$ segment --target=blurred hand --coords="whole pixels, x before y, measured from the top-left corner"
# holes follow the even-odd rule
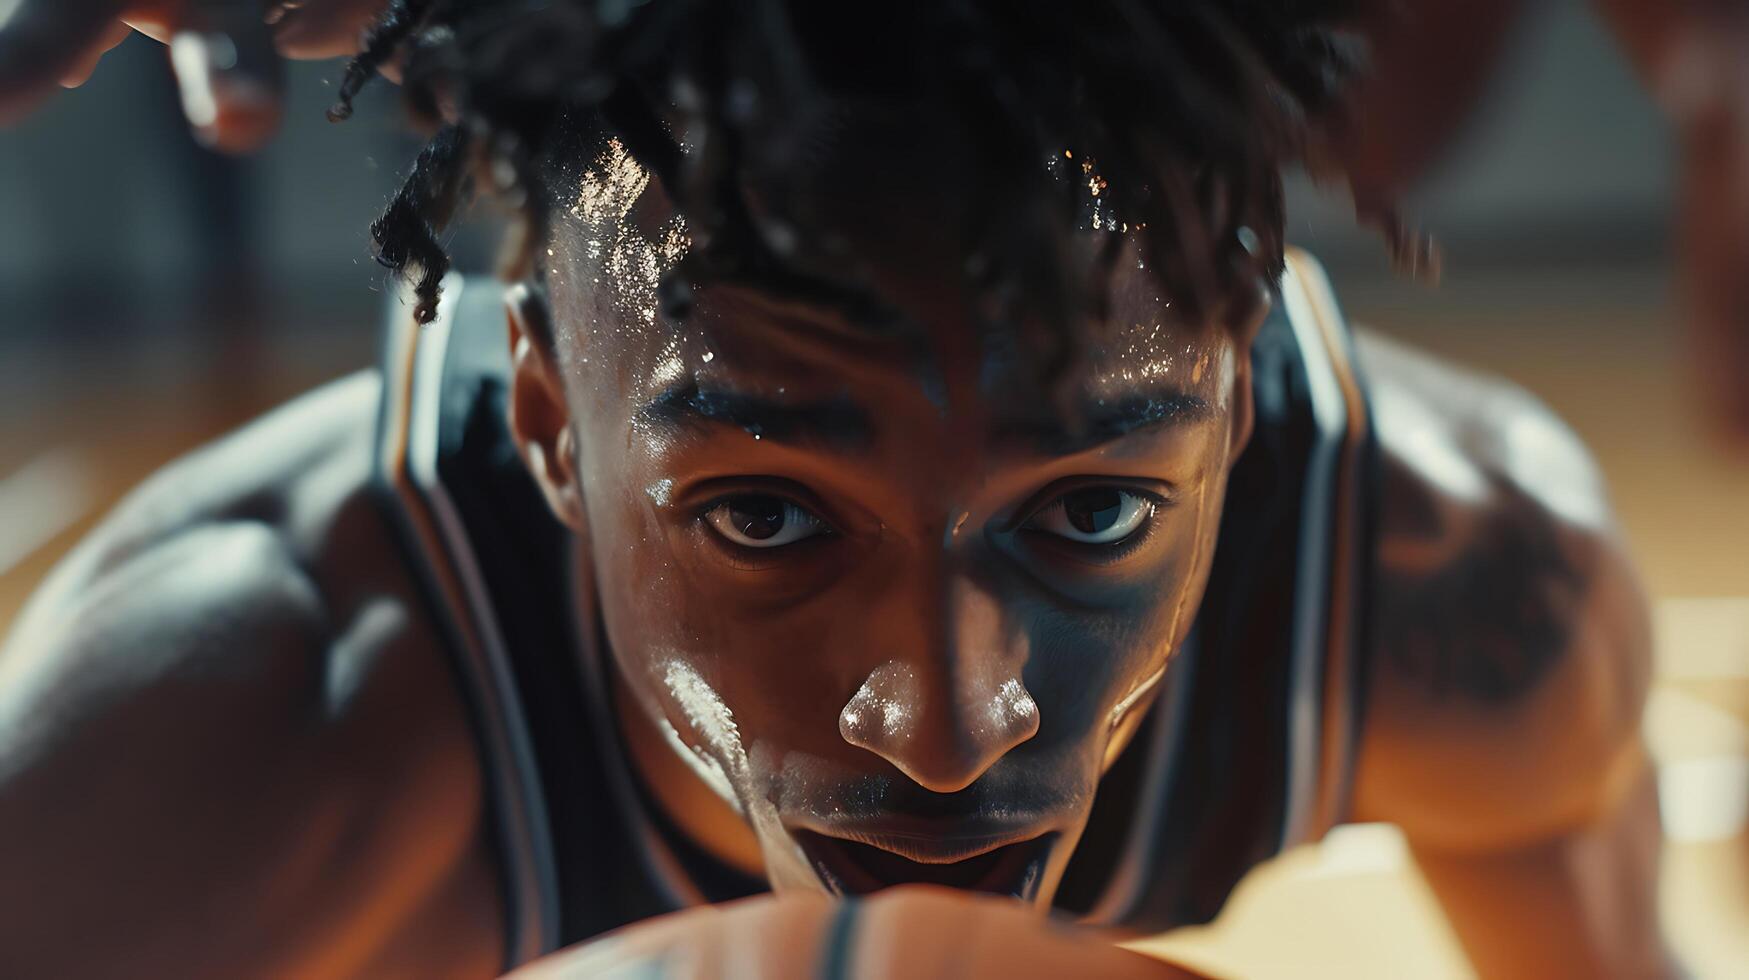
[[[1592,0],[1650,92],[1672,122],[1681,152],[1679,272],[1700,394],[1721,432],[1738,448],[1749,452],[1749,6],[1737,0]],[[1352,121],[1335,148],[1360,208],[1401,197],[1442,158],[1480,103],[1512,31],[1536,0],[1420,0],[1410,5],[1378,0],[1362,26],[1374,49],[1371,73],[1355,91]]]
[[[1749,453],[1749,7],[1736,3],[1687,0],[1650,4],[1619,0],[1600,0],[1600,4],[1651,92],[1672,123],[1681,151],[1679,205],[1680,286],[1692,332],[1691,347],[1707,406],[1720,431],[1737,451]]]
[[[568,980],[602,976],[644,976],[696,980],[780,980],[825,977],[856,977],[862,980],[1012,980],[1086,976],[1123,980],[1196,980],[1197,974],[1121,948],[1094,933],[1040,917],[1035,911],[1008,899],[925,886],[908,886],[884,890],[847,906],[817,894],[768,895],[720,905],[695,908],[638,923],[601,939],[544,958],[516,972],[510,980]]]
[[[281,116],[282,58],[318,59],[355,54],[363,33],[386,4],[386,0],[0,0],[0,124],[14,122],[42,102],[57,86],[76,87],[90,76],[102,55],[137,30],[166,44],[190,126],[202,144],[228,152],[244,152],[262,145],[277,128]]]

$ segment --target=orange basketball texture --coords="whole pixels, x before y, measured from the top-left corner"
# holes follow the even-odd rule
[[[639,923],[533,963],[512,975],[514,980],[578,980],[597,977],[631,977],[667,980],[899,980],[1088,977],[1142,980],[1181,980],[1203,976],[1118,947],[1094,933],[1048,919],[1008,899],[927,886],[905,886],[843,904],[819,895],[765,896],[687,910]]]

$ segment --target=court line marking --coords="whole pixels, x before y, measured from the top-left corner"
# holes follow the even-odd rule
[[[1655,686],[1648,700],[1642,720],[1642,732],[1654,760],[1660,765],[1668,765],[1685,759],[1721,755],[1749,755],[1749,723],[1730,712],[1700,697],[1672,686]]]
[[[1385,823],[1359,823],[1342,825],[1332,829],[1318,846],[1318,862],[1303,873],[1306,878],[1319,878],[1396,873],[1411,863],[1406,838],[1396,825]]]
[[[82,451],[64,447],[46,451],[0,480],[0,575],[6,574],[78,521],[90,510],[95,501],[95,480],[91,467]]]
[[[1658,677],[1664,679],[1749,679],[1749,597],[1720,596],[1716,597],[1668,597],[1655,600],[1653,606],[1655,633],[1655,666]]]
[[[1749,822],[1749,757],[1722,755],[1681,760],[1660,766],[1658,778],[1660,808],[1666,838],[1675,842],[1696,843],[1728,840],[1738,835]]]

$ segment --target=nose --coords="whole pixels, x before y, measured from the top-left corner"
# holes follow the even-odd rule
[[[968,787],[1011,749],[1035,736],[1039,728],[1038,708],[1019,675],[1026,658],[1025,642],[1006,635],[999,606],[992,596],[962,580],[922,613],[887,619],[890,626],[906,620],[921,628],[882,638],[904,644],[898,655],[874,668],[840,712],[840,735],[851,744],[877,754],[928,790],[946,794]]]

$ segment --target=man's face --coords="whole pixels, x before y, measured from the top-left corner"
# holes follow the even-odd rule
[[[976,325],[951,246],[927,243],[879,268],[884,295],[916,330],[877,336],[833,313],[741,287],[703,287],[683,324],[661,322],[646,288],[683,245],[677,226],[647,218],[609,227],[644,187],[640,178],[607,167],[557,234],[548,285],[599,601],[627,712],[638,712],[755,832],[773,885],[859,892],[901,881],[934,881],[1049,902],[1088,817],[1097,782],[1137,725],[1197,609],[1210,563],[1229,464],[1243,438],[1249,380],[1231,330],[1181,326],[1130,242],[1111,283],[1106,323],[1085,326],[1062,400],[1042,392],[1027,346]]]

